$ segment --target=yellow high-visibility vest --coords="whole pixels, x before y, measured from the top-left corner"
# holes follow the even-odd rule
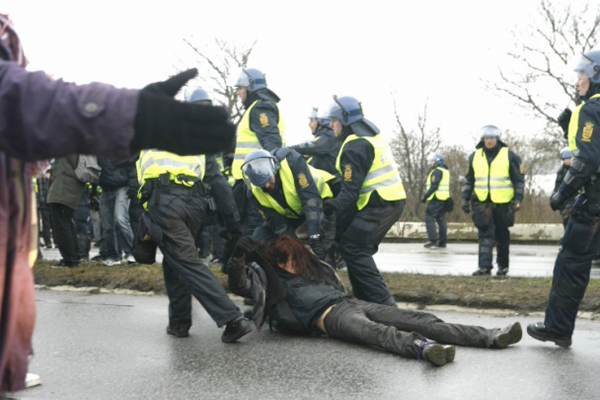
[[[431,188],[431,177],[434,171],[438,170],[442,171],[442,178],[439,184],[438,189],[434,193],[429,196],[427,200],[433,200],[434,197],[439,200],[443,201],[447,200],[450,196],[450,174],[448,170],[443,168],[437,167],[431,171],[427,179],[427,191]]]
[[[288,163],[287,159],[283,159],[280,164],[279,176],[281,180],[284,196],[289,209],[284,209],[271,195],[264,191],[259,187],[252,185],[252,193],[262,206],[273,209],[279,214],[291,218],[297,218],[302,211],[302,203],[295,186],[294,175]],[[314,181],[320,194],[322,199],[331,198],[333,194],[327,182],[335,177],[325,171],[308,166]]]
[[[137,175],[140,186],[143,186],[146,180],[151,179],[157,179],[161,174],[169,173],[171,181],[184,186],[190,187],[194,185],[194,182],[182,181],[176,178],[180,175],[199,178],[201,180],[204,178],[206,159],[204,155],[192,156],[180,156],[176,154],[152,149],[153,150],[142,150],[139,158],[136,164]]]
[[[479,149],[475,152],[472,163],[475,180],[474,190],[480,202],[485,202],[489,195],[493,203],[501,204],[510,202],[514,196],[514,190],[510,175],[509,151],[507,147],[502,147],[495,158],[489,166],[483,147]]]
[[[352,141],[362,139],[369,141],[375,149],[375,156],[372,164],[362,184],[357,202],[357,206],[358,210],[362,210],[367,204],[373,191],[377,192],[381,198],[387,201],[396,201],[406,199],[406,194],[398,170],[393,158],[388,142],[383,138],[381,134],[371,137],[370,136],[360,137],[353,134],[348,136],[342,145],[336,161],[336,167],[341,176],[345,176],[340,164],[344,148],[346,144]]]
[[[251,130],[250,123],[250,119],[251,111],[259,101],[265,101],[263,100],[257,100],[247,109],[238,126],[237,132],[236,147],[233,162],[231,168],[231,175],[237,180],[243,179],[241,168],[247,155],[254,150],[262,148],[258,138],[255,133]],[[282,140],[282,146],[285,146],[286,142],[286,126],[278,106],[278,127]]]
[[[574,110],[571,116],[568,128],[568,140],[569,148],[572,154],[573,158],[576,156],[577,148],[576,139],[576,135],[578,131],[579,127],[579,116],[581,108],[586,104],[582,103]],[[600,94],[596,94],[591,97],[590,100],[596,98],[600,98]]]

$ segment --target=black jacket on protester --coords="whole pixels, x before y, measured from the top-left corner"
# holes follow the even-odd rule
[[[102,170],[100,177],[99,185],[101,186],[104,191],[111,191],[126,187],[136,191],[139,187],[135,165],[129,162],[116,162],[103,158],[98,157],[98,163]]]

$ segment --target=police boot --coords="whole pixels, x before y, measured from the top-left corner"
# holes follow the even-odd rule
[[[498,266],[498,268],[496,274],[498,276],[506,276],[508,272],[509,268],[508,267],[504,267]]]
[[[446,242],[438,241],[436,247],[441,248],[446,248]]]
[[[225,343],[230,343],[235,341],[239,339],[253,330],[250,325],[242,315],[234,320],[229,322],[226,326],[224,331],[222,335],[222,341]]]
[[[472,276],[478,276],[491,275],[491,268],[480,267],[479,269],[474,272],[473,272]]]
[[[550,332],[545,326],[543,322],[539,322],[534,324],[529,324],[527,328],[527,333],[535,339],[542,341],[552,341],[557,345],[563,347],[569,347],[572,343],[571,336],[561,336],[557,334]]]
[[[172,335],[179,338],[188,337],[189,335],[189,328],[173,328],[169,325],[166,329],[167,334]]]
[[[522,338],[522,329],[520,323],[516,322],[500,330],[493,338],[493,343],[492,347],[502,349],[519,342]]]
[[[420,360],[424,359],[437,366],[441,366],[454,361],[456,350],[455,346],[451,345],[443,345],[431,342],[424,338],[424,339],[415,341],[414,345],[419,347],[417,358]]]
[[[425,244],[424,245],[425,248],[429,248],[436,247],[436,241],[431,241],[431,240],[429,241]]]

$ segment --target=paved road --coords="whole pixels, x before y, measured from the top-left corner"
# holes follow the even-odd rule
[[[194,324],[189,338],[177,339],[164,333],[167,320],[167,299],[163,296],[124,295],[37,291],[38,319],[34,337],[35,358],[31,361],[30,370],[41,375],[43,384],[12,396],[20,400],[49,399],[77,400],[90,399],[408,399],[597,399],[600,387],[597,375],[600,368],[600,321],[579,320],[572,348],[566,349],[535,341],[527,336],[516,346],[503,350],[458,348],[456,362],[440,368],[380,351],[331,339],[292,337],[264,330],[259,333],[254,332],[242,339],[240,343],[227,345],[220,342],[221,333],[198,303],[194,302]],[[436,311],[437,315],[448,321],[495,327],[518,321],[523,325],[540,320],[539,316],[503,316],[475,313]]]
[[[382,272],[400,272],[444,275],[448,274],[455,275],[470,275],[477,267],[478,244],[474,243],[450,243],[446,249],[425,249],[421,243],[382,243],[378,252],[375,256],[376,263]],[[510,247],[511,254],[510,259],[511,264],[510,271],[510,276],[535,277],[551,277],[556,256],[558,252],[558,245],[521,245],[515,244]],[[44,258],[60,260],[60,255],[57,249],[43,250]],[[600,279],[600,264],[595,264],[591,275],[592,279]],[[98,253],[98,248],[93,248],[92,257]],[[158,254],[156,259],[161,260],[162,256]]]

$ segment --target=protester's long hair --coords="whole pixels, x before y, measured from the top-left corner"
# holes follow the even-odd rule
[[[295,274],[300,276],[308,282],[314,282],[319,283],[324,281],[324,273],[319,258],[309,250],[298,240],[286,235],[285,235],[267,244],[261,243],[259,246],[259,250],[273,267],[277,267],[281,264],[286,264],[288,260],[292,260]]]

